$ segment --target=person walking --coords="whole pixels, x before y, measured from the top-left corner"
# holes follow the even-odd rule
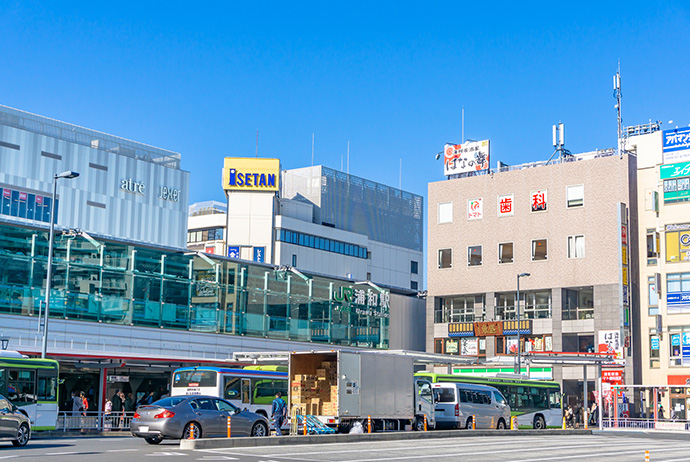
[[[81,395],[76,392],[72,392],[72,415],[70,428],[76,428],[78,427],[77,423],[80,415],[83,411],[84,407],[83,399],[82,399]]]
[[[272,403],[272,408],[271,415],[274,421],[275,430],[277,436],[282,436],[281,427],[287,415],[287,406],[285,402],[282,398],[282,394],[279,390],[275,395],[275,398]]]
[[[124,410],[127,415],[133,415],[135,405],[133,395],[132,393],[128,393],[126,399],[125,397],[124,406]]]
[[[112,416],[111,418],[112,410],[112,402],[111,400],[106,398],[106,400],[104,408],[104,416],[105,414],[103,425],[104,423],[104,430],[106,431],[110,431],[112,427]]]
[[[115,393],[111,399],[112,403],[113,427],[119,427],[120,417],[123,411],[123,402],[120,396],[120,390],[116,389]]]

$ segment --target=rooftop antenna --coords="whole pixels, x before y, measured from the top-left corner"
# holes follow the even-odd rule
[[[569,150],[565,149],[565,135],[564,124],[559,122],[558,124],[552,126],[552,137],[554,149],[554,152],[551,156],[546,163],[548,165],[549,163],[554,157],[557,153],[559,156],[559,161],[566,157],[572,156]]]
[[[402,180],[402,158],[400,158],[400,165],[399,182],[399,189],[402,190],[401,182]]]
[[[464,143],[464,105],[462,108],[462,112],[461,137],[461,143]]]
[[[613,78],[613,87],[614,91],[613,95],[616,99],[616,103],[615,108],[617,111],[617,148],[619,156],[622,157],[621,147],[622,141],[622,124],[621,103],[622,95],[621,88],[620,59],[618,62],[618,69],[616,73]]]
[[[257,128],[256,139],[256,146],[255,157],[259,158],[258,157],[258,147],[259,135],[259,131]]]
[[[347,148],[347,174],[349,174],[349,166],[350,148],[350,142],[348,139]]]
[[[313,131],[312,136],[312,153],[311,164],[313,167],[314,163],[314,143],[315,135]]]

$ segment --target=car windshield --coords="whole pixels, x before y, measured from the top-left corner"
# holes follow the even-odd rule
[[[176,397],[169,397],[161,399],[151,404],[151,405],[162,407],[173,407],[177,405],[188,398],[187,396],[180,396]]]

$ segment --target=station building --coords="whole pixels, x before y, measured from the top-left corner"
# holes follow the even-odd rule
[[[179,154],[6,107],[0,108],[0,336],[9,342],[9,348],[33,356],[41,354],[41,325],[48,256],[48,226],[52,217],[56,222],[47,356],[60,360],[61,397],[73,390],[84,390],[100,411],[106,398],[118,387],[137,396],[152,391],[161,395],[168,387],[172,369],[186,364],[227,364],[233,352],[307,350],[317,347],[423,349],[424,337],[418,323],[407,318],[419,314],[417,292],[379,286],[366,280],[356,281],[270,264],[270,260],[252,261],[187,250],[188,173],[181,170]],[[77,179],[58,179],[56,217],[46,216],[46,205],[50,205],[54,174],[69,170],[81,173]]]
[[[469,160],[458,158],[449,161],[471,168],[458,174],[448,173],[448,155],[446,159],[447,180],[429,184],[428,241],[427,352],[476,356],[479,362],[496,361],[507,366],[505,372],[512,372],[517,350],[517,334],[519,328],[521,352],[581,352],[616,351],[617,361],[609,369],[622,376],[626,383],[634,383],[633,319],[636,312],[637,260],[629,258],[628,248],[637,249],[636,157],[629,154],[619,155],[610,150],[563,156],[550,162],[539,162],[488,169],[488,159],[471,159],[475,147],[471,142],[468,150],[456,145],[453,149],[462,156],[469,150]],[[560,381],[570,405],[583,398],[584,371],[582,366],[554,366],[541,370],[536,377]],[[595,367],[587,367],[587,391],[595,391]],[[517,318],[516,293],[520,284],[520,314]],[[457,368],[456,372],[475,370]]]
[[[640,314],[638,322],[640,334],[641,384],[651,386],[665,385],[669,387],[660,398],[668,418],[672,408],[680,419],[690,419],[690,321],[690,127],[661,130],[659,122],[626,128],[625,148],[637,155],[637,198],[639,205],[638,235],[642,237],[638,245],[638,254],[640,297]],[[653,406],[653,396],[647,391],[645,395],[647,415]]]

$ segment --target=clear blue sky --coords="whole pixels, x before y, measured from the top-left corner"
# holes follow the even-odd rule
[[[499,160],[511,164],[547,159],[552,154],[551,125],[560,121],[566,124],[566,145],[573,153],[615,146],[616,128],[612,81],[619,58],[622,66],[624,125],[644,123],[651,119],[682,125],[690,124],[690,9],[688,2],[576,2],[569,6],[561,3],[482,2],[322,2],[303,4],[288,2],[67,2],[3,1],[0,5],[0,103],[183,153],[183,168],[191,172],[190,202],[223,198],[220,173],[224,156],[254,156],[256,130],[259,129],[259,156],[280,157],[284,169],[311,165],[311,132],[316,133],[315,163],[338,168],[351,140],[350,173],[397,187],[402,157],[402,188],[426,196],[427,182],[443,180],[442,163],[433,159],[445,142],[461,142],[461,107],[465,107],[465,138],[491,139],[491,167]]]

